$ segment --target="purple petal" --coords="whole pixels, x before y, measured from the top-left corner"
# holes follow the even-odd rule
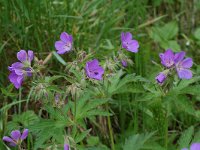
[[[124,35],[124,39],[125,41],[130,40],[132,40],[132,34],[130,32],[126,32]]]
[[[29,50],[28,51],[28,61],[31,62],[33,60],[34,56],[34,55],[33,51]]]
[[[174,64],[174,55],[172,50],[171,49],[167,49],[169,50],[166,50],[164,54],[162,53],[160,54],[161,62],[164,66],[169,68],[173,66]]]
[[[13,140],[18,141],[20,139],[21,135],[20,131],[19,130],[15,130],[11,132],[11,137]]]
[[[14,84],[15,88],[19,89],[20,88],[23,81],[23,76],[18,76],[14,71],[10,73],[9,78],[10,82]]]
[[[127,61],[123,60],[121,62],[123,67],[127,67]]]
[[[200,143],[193,143],[190,148],[190,150],[200,150]]]
[[[180,79],[191,79],[192,77],[192,72],[188,69],[181,68],[177,69],[177,72]]]
[[[13,141],[14,140],[9,137],[8,136],[4,136],[3,139],[3,141],[10,142],[16,143]]]
[[[98,80],[102,80],[102,75],[104,74],[104,70],[100,65],[99,67],[99,63],[97,59],[93,59],[95,60],[89,61],[86,63],[86,67],[85,70],[88,77],[91,78]]]
[[[123,43],[125,39],[125,33],[123,31],[121,34],[121,42]]]
[[[24,130],[21,136],[21,140],[23,140],[27,138],[29,130],[28,132],[28,129],[24,129]]]
[[[69,150],[69,145],[68,144],[64,144],[64,150]]]
[[[191,68],[193,64],[193,60],[191,58],[187,58],[183,60],[180,64],[183,68]]]
[[[90,70],[95,70],[98,65],[99,67],[99,61],[96,59],[89,61],[86,63],[88,67],[89,70],[92,71]]]
[[[55,46],[56,49],[58,54],[64,54],[66,52],[70,50],[71,49],[66,49],[69,47],[66,47],[66,43],[65,43],[62,41],[56,41]]]
[[[129,44],[127,48],[127,50],[132,52],[137,53],[138,51],[139,46],[138,41],[134,40],[132,40]]]
[[[162,84],[165,80],[166,79],[166,75],[165,74],[161,72],[161,73],[158,74],[155,79],[156,79],[158,83]]]
[[[182,61],[185,56],[185,52],[183,50],[182,52],[176,53],[174,59],[175,63],[177,63],[181,61]]]
[[[70,43],[74,42],[73,41],[73,39],[72,35],[69,35],[68,38]]]
[[[23,62],[27,61],[27,54],[25,50],[21,50],[17,53],[17,57],[19,61]]]
[[[60,36],[60,39],[65,43],[67,43],[69,41],[69,37],[68,33],[64,32],[62,32]]]

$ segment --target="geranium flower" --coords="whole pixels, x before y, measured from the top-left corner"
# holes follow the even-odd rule
[[[3,137],[3,141],[8,142],[10,146],[15,146],[20,145],[23,140],[27,138],[28,134],[28,129],[24,129],[23,133],[21,134],[22,133],[18,130],[15,130],[11,132],[11,137],[5,136]]]
[[[60,41],[56,41],[55,43],[55,47],[57,51],[58,54],[63,54],[70,51],[72,48],[73,39],[72,35],[67,34],[69,33],[63,32],[62,32],[60,36],[61,41],[60,39]]]
[[[176,54],[175,57],[175,64],[177,72],[178,75],[180,79],[188,79],[192,78],[192,72],[190,71],[190,67],[191,68],[193,64],[193,60],[190,58],[185,58],[184,60],[185,54],[185,52],[180,52]]]
[[[11,73],[10,72],[9,78],[10,82],[12,82],[17,89],[20,88],[23,81],[26,76],[32,76],[31,63],[32,59],[33,61],[34,55],[33,51],[29,50],[28,49],[28,54],[25,50],[21,50],[17,53],[17,57],[20,62],[16,62],[14,63],[10,66],[7,68],[9,69]]]
[[[126,33],[122,32],[121,35],[122,48],[123,48],[129,51],[136,53],[138,52],[139,44],[137,40],[132,39],[132,34],[129,32]]]
[[[85,70],[88,77],[94,79],[98,80],[102,80],[102,77],[104,73],[104,69],[99,65],[99,61],[97,59],[93,59],[95,60],[90,61],[89,60],[86,64]]]

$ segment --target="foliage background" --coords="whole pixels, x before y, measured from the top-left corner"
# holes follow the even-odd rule
[[[36,138],[47,140],[41,136],[46,133],[41,133],[35,126],[31,126],[31,121],[36,122],[39,117],[48,119],[40,103],[43,98],[39,93],[31,90],[38,86],[39,81],[34,84],[25,84],[22,90],[16,90],[9,84],[7,67],[16,60],[16,54],[20,49],[33,50],[36,54],[39,60],[44,60],[50,52],[55,51],[54,42],[59,39],[60,33],[64,31],[72,34],[74,38],[74,44],[78,52],[83,50],[89,53],[94,53],[93,58],[97,58],[104,62],[120,49],[120,33],[123,31],[130,31],[140,43],[139,53],[135,54],[126,53],[134,62],[133,66],[127,68],[125,71],[128,74],[136,73],[138,80],[134,81],[128,80],[131,84],[124,93],[113,92],[109,98],[113,99],[109,103],[109,112],[113,114],[111,117],[111,123],[113,128],[115,145],[115,149],[171,149],[179,149],[184,147],[188,147],[191,141],[199,141],[200,137],[199,122],[200,118],[199,103],[199,75],[200,47],[200,30],[199,26],[200,12],[200,1],[195,0],[112,0],[26,0],[0,0],[0,86],[1,90],[0,99],[1,112],[0,129],[0,136],[8,134],[10,130],[17,126],[12,124],[24,121],[22,127],[31,127],[32,132],[42,134]],[[192,57],[195,63],[193,68],[194,78],[190,81],[176,84],[168,94],[164,96],[162,103],[158,102],[161,96],[153,84],[156,74],[160,71],[158,54],[169,47],[176,51],[185,50],[188,56]],[[88,149],[96,145],[103,145],[108,148],[110,147],[109,135],[103,136],[107,127],[107,123],[97,122],[101,127],[101,134],[97,134],[99,130],[95,126],[89,136],[84,140],[81,139],[76,141],[81,148],[85,145]],[[60,62],[60,58],[53,55],[45,67],[45,76],[51,76],[54,74],[65,76],[64,67]],[[154,116],[157,114],[162,114],[160,108],[165,108],[169,108],[167,133],[169,133],[169,139],[162,140],[162,134],[158,134],[160,130],[165,135],[165,122],[167,120],[157,120],[165,117]],[[65,82],[59,79],[50,88],[50,93],[55,94],[55,91],[63,94],[61,89],[68,81]],[[28,140],[29,150],[35,144],[42,149],[41,143],[35,143],[35,137],[30,136]],[[61,56],[66,62],[73,61],[74,57],[73,54]],[[84,119],[85,122],[84,129],[90,129],[92,123]],[[56,114],[52,108],[45,108],[49,114]],[[143,84],[144,79],[138,78],[142,76],[152,84]],[[48,134],[47,126],[43,124],[44,129]],[[85,135],[80,136],[86,137],[88,130],[85,130]],[[129,146],[138,144],[138,148],[134,147]],[[29,103],[29,111],[25,106]],[[28,114],[23,116],[23,111]],[[123,83],[121,78],[117,79]],[[1,142],[2,149],[5,148]],[[62,132],[55,130],[55,133]],[[46,142],[47,146],[51,145]],[[54,144],[56,140],[51,142]]]

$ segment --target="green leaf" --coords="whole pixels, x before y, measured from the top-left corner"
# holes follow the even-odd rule
[[[169,49],[170,48],[171,49],[175,52],[179,52],[181,48],[180,47],[178,43],[176,42],[178,41],[171,40],[169,41],[163,41],[160,43],[162,48],[165,49]]]
[[[178,26],[176,22],[175,21],[171,21],[173,22],[170,22],[164,25],[164,27],[162,27],[162,29],[164,33],[165,39],[168,39],[169,40],[173,38],[177,35],[178,31]]]
[[[194,33],[194,37],[199,40],[200,40],[200,28],[197,28]]]
[[[54,51],[52,52],[56,59],[62,64],[66,66],[67,64],[63,58]]]
[[[190,127],[182,133],[182,134],[178,142],[179,146],[179,148],[177,149],[186,148],[184,147],[189,147],[190,143],[191,142],[194,131],[194,127],[192,126]]]
[[[140,150],[143,146],[145,143],[146,142],[153,136],[154,132],[150,133],[140,134],[137,134],[133,135],[128,138],[125,142],[124,147],[123,145],[123,150]]]
[[[89,130],[87,130],[77,134],[75,138],[75,142],[78,143],[82,141],[89,133],[91,130],[90,128]]]
[[[87,142],[88,146],[93,146],[98,145],[100,141],[99,142],[99,137],[95,136],[91,136],[87,138]]]

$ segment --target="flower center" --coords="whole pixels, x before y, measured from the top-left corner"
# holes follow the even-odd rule
[[[64,49],[68,50],[71,49],[71,43],[69,42],[67,42],[64,47]]]

